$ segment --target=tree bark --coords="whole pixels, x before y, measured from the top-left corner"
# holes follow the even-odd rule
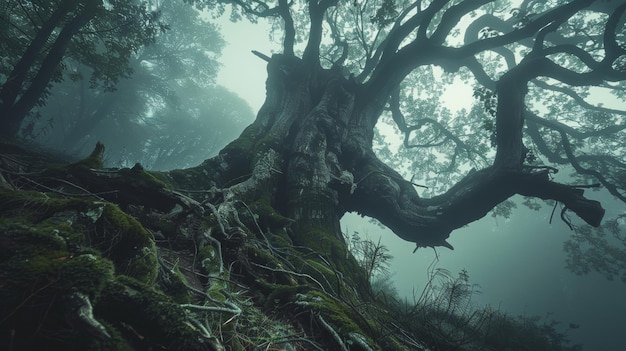
[[[463,179],[446,192],[432,198],[420,198],[412,184],[378,158],[372,151],[373,129],[384,104],[381,99],[368,99],[371,91],[332,70],[325,70],[294,57],[275,55],[268,63],[267,98],[256,120],[240,138],[224,149],[219,158],[232,169],[239,168],[235,164],[245,159],[247,169],[237,175],[242,177],[251,172],[251,165],[258,155],[272,148],[279,153],[281,161],[281,179],[271,191],[271,205],[283,215],[295,221],[291,229],[292,240],[299,245],[310,245],[319,240],[320,233],[326,233],[331,238],[341,241],[339,219],[349,210],[375,218],[394,231],[396,235],[421,247],[442,246],[452,248],[446,241],[452,231],[484,216],[498,204],[516,194],[521,194],[560,201],[590,224],[598,225],[604,213],[600,204],[582,197],[582,190],[555,183],[549,180],[544,170],[537,171],[523,167],[526,150],[522,142],[522,133],[526,88],[525,81],[514,75],[504,76],[498,84],[497,139],[497,155],[493,166],[480,170],[473,170]],[[251,148],[240,149],[244,142]]]

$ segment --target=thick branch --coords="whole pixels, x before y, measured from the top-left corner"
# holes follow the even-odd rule
[[[419,8],[421,1],[415,1],[405,9],[403,11],[396,19],[389,33],[377,48],[372,56],[367,58],[365,65],[361,73],[357,77],[357,81],[362,82],[366,79],[375,68],[383,54],[388,51],[390,52],[394,52],[399,44],[398,38],[402,38],[401,29],[399,29],[407,15],[417,7],[418,14],[420,13]]]
[[[442,2],[434,1],[428,9],[416,15],[399,28],[398,33],[404,33],[404,26],[411,22],[416,26],[419,25],[420,33],[424,32],[422,36],[418,32],[418,37],[398,51],[386,51],[393,49],[393,45],[388,47],[367,85],[371,96],[380,95],[386,98],[397,85],[414,69],[422,65],[453,61],[462,61],[481,52],[494,49],[531,37],[546,26],[555,21],[562,21],[570,17],[593,2],[592,0],[577,0],[547,12],[520,29],[516,29],[506,34],[477,41],[458,48],[453,48],[440,45],[425,37],[425,31],[430,18],[443,6]],[[397,39],[400,43],[404,37]]]
[[[278,7],[280,15],[283,18],[285,35],[283,42],[283,54],[290,56],[294,56],[294,52],[293,48],[295,39],[295,32],[293,19],[290,13],[290,9],[287,0],[279,0],[279,7]]]
[[[536,197],[543,199],[552,199],[563,203],[565,207],[571,210],[587,223],[595,227],[599,227],[605,212],[599,201],[591,200],[584,197],[584,190],[573,186],[569,186],[550,181],[547,171],[531,174],[526,177],[521,178],[518,187],[517,193],[521,195]]]
[[[459,23],[461,18],[470,12],[476,10],[481,6],[488,3],[493,2],[493,0],[476,0],[472,1],[465,1],[453,6],[445,12],[437,28],[430,38],[435,42],[441,44],[443,44],[453,28]]]
[[[606,24],[603,38],[606,57],[606,59],[610,60],[611,62],[621,55],[626,54],[626,48],[623,48],[617,41],[617,37],[616,33],[618,29],[622,15],[626,12],[626,2],[620,6],[618,6],[615,10],[610,16]]]
[[[322,38],[322,32],[323,28],[322,26],[325,12],[330,7],[336,4],[337,0],[309,0],[309,13],[310,21],[309,38],[302,57],[303,61],[316,65],[319,65],[319,60],[320,46]]]
[[[560,133],[562,145],[567,157],[574,168],[579,174],[583,174],[592,175],[602,183],[611,193],[622,201],[626,203],[626,197],[618,191],[617,187],[611,183],[599,172],[595,170],[587,169],[581,166],[576,159],[573,153],[567,134],[561,131]]]
[[[336,11],[333,17],[329,14],[326,15],[326,20],[331,30],[331,35],[333,39],[334,43],[336,47],[341,48],[341,55],[333,64],[334,67],[341,67],[344,63],[348,56],[349,50],[349,45],[347,41],[343,39],[337,27]]]
[[[604,113],[626,115],[626,111],[622,110],[593,105],[586,101],[586,100],[573,90],[569,88],[546,83],[545,81],[535,79],[530,82],[539,87],[543,89],[550,90],[561,93],[570,97],[579,105],[584,108],[588,110],[592,110]],[[626,125],[616,125],[606,128],[609,129],[613,129],[609,132],[614,133],[626,128]],[[605,133],[603,129],[600,133]]]
[[[535,60],[532,72],[533,76],[528,78],[532,79],[540,76],[549,77],[572,86],[582,86],[597,85],[605,81],[617,81],[626,80],[626,72],[622,72],[611,70],[610,65],[599,65],[592,71],[580,73],[570,70],[559,65],[544,57]]]
[[[524,122],[524,109],[525,111],[524,99],[527,92],[527,80],[523,77],[526,71],[522,66],[517,66],[503,76],[497,84],[498,104],[496,115],[496,139],[497,149],[494,166],[503,168],[516,169],[520,169],[525,155],[525,150],[522,140],[522,130]]]
[[[476,41],[458,49],[462,52],[460,56],[471,55],[493,48],[517,42],[532,36],[540,30],[554,21],[559,21],[565,18],[569,18],[581,10],[589,6],[595,0],[576,0],[561,6],[547,12],[536,19],[533,20],[521,28],[512,31],[503,35]]]
[[[446,241],[452,231],[483,217],[498,204],[516,194],[556,200],[561,202],[589,224],[598,226],[605,212],[599,202],[584,198],[582,189],[552,182],[545,170],[535,173],[497,169],[492,167],[478,171],[472,171],[444,194],[428,199],[421,199],[408,181],[402,179],[399,174],[371,154],[355,171],[356,186],[349,209],[377,219],[404,240],[416,243],[417,247],[430,247],[441,246],[452,248]]]
[[[233,4],[241,8],[247,14],[262,18],[271,17],[275,17],[279,15],[281,10],[280,7],[276,7],[270,8],[265,2],[254,0],[251,2],[257,6],[254,7],[241,0],[230,0]]]

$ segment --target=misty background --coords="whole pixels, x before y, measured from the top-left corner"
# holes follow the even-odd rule
[[[81,157],[89,153],[96,141],[101,140],[107,147],[107,166],[128,167],[138,161],[152,171],[193,166],[214,155],[245,128],[253,119],[265,97],[266,62],[251,54],[251,50],[257,50],[269,56],[280,47],[269,40],[269,27],[263,24],[231,23],[226,16],[215,20],[173,8],[163,13],[174,29],[165,33],[162,42],[155,47],[149,48],[133,64],[136,79],[121,80],[116,92],[88,89],[86,80],[66,81],[54,87],[48,105],[39,110],[40,115],[65,116],[51,124],[43,118],[33,121],[31,133],[43,144],[61,152]],[[595,272],[580,277],[566,269],[566,256],[562,246],[572,231],[557,217],[549,224],[551,206],[544,206],[536,212],[521,205],[521,197],[515,199],[518,205],[509,218],[488,216],[452,233],[449,242],[455,247],[455,251],[420,249],[413,253],[413,245],[401,240],[389,230],[356,215],[347,214],[341,222],[345,233],[357,232],[364,238],[383,242],[393,256],[390,269],[398,293],[410,301],[422,291],[428,279],[428,267],[437,259],[436,265],[455,274],[465,268],[469,274],[470,282],[478,285],[480,293],[472,297],[476,306],[490,305],[513,315],[535,316],[560,321],[563,331],[572,323],[581,326],[568,334],[574,343],[583,343],[585,351],[622,351],[626,342],[626,284],[620,281],[609,281]],[[590,197],[602,201],[609,218],[626,213],[626,207],[602,191],[588,192]],[[467,87],[461,87],[447,98],[470,103],[474,101]],[[85,75],[84,67],[75,67],[76,76]],[[92,101],[102,101],[102,94],[108,94],[108,100],[98,105]],[[190,55],[196,55],[193,64],[185,64]]]

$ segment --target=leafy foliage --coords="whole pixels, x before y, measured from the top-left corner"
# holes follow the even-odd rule
[[[5,127],[4,133],[13,133],[33,107],[44,105],[49,95],[50,86],[65,79],[65,72],[70,80],[77,80],[83,73],[72,69],[64,59],[70,58],[76,62],[91,67],[90,84],[93,88],[100,83],[105,91],[114,90],[119,79],[128,77],[132,72],[129,61],[141,48],[154,42],[156,36],[167,28],[159,19],[159,13],[151,10],[145,2],[112,0],[105,2],[71,0],[53,1],[11,1],[1,3],[3,25],[0,29],[1,49],[5,54],[0,62],[0,79],[4,81],[0,87],[1,101],[0,108],[6,116],[1,120]]]
[[[602,226],[596,229],[586,226],[581,225],[576,227],[575,233],[569,240],[564,243],[564,250],[568,255],[567,268],[579,275],[589,273],[595,271],[610,280],[617,278],[626,283],[626,233],[623,226],[625,215],[620,215],[615,219],[609,220]]]
[[[31,129],[38,142],[66,153],[79,154],[99,140],[108,144],[107,164],[118,166],[131,166],[138,161],[150,169],[167,169],[193,166],[215,153],[229,141],[236,137],[253,116],[245,102],[221,87],[216,87],[214,81],[219,65],[217,61],[224,43],[216,27],[202,18],[198,12],[180,1],[153,3],[170,30],[159,34],[152,45],[141,48],[130,59],[130,68],[134,72],[132,76],[117,83],[114,91],[88,84],[86,80],[93,70],[74,60],[66,59],[66,64],[77,75],[53,88],[47,105],[39,109],[42,120],[32,120]]]

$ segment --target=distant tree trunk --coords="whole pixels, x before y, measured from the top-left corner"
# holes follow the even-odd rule
[[[87,4],[83,10],[74,15],[62,28],[52,45],[45,55],[39,67],[34,67],[39,56],[44,55],[43,50],[47,40],[56,26],[60,23],[62,19],[72,8],[65,3],[58,10],[53,13],[38,32],[35,38],[0,89],[0,129],[3,136],[12,138],[17,136],[24,119],[41,98],[48,86],[70,43],[73,36],[95,16],[97,4]],[[27,82],[27,76],[29,71],[37,72],[31,82]]]

